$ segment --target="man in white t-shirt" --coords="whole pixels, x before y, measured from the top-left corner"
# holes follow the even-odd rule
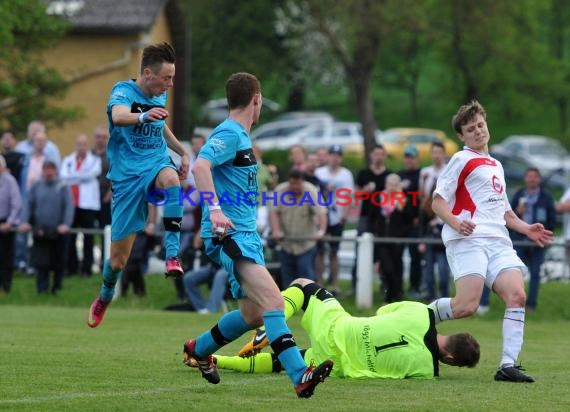
[[[464,149],[455,154],[437,180],[432,206],[433,210],[445,223],[442,232],[442,239],[445,245],[447,258],[455,280],[456,294],[453,298],[446,297],[435,300],[429,306],[435,311],[436,322],[470,316],[477,311],[484,285],[492,289],[506,305],[502,328],[503,334],[503,350],[500,365],[493,379],[498,381],[521,382],[534,382],[534,378],[524,373],[521,367],[515,366],[523,344],[526,297],[522,275],[524,266],[514,249],[506,227],[523,234],[542,247],[553,241],[553,234],[540,223],[529,224],[521,220],[512,210],[506,194],[504,173],[501,163],[488,154],[489,131],[487,127],[485,110],[476,100],[461,107],[452,119],[452,125],[458,134],[458,138],[465,143]]]
[[[556,211],[559,213],[564,213],[563,220],[563,229],[564,239],[566,243],[566,261],[570,267],[570,188],[569,186],[563,195],[560,200],[556,205]]]
[[[329,148],[328,155],[327,165],[317,168],[314,175],[321,181],[326,188],[327,192],[325,196],[328,209],[328,214],[327,235],[341,238],[351,205],[342,206],[347,202],[346,197],[351,195],[354,189],[354,179],[351,171],[341,165],[343,153],[342,146],[338,145],[333,145]],[[340,291],[338,277],[339,269],[338,252],[340,241],[329,241],[330,289],[334,295]],[[324,246],[321,241],[318,245],[318,249],[316,261],[316,275],[317,283],[323,284],[324,254]],[[343,198],[338,198],[340,194]]]
[[[440,239],[444,222],[436,215],[431,210],[431,203],[427,202],[432,198],[438,178],[445,168],[447,164],[445,146],[440,142],[433,142],[430,151],[430,155],[432,164],[421,169],[420,174],[420,190],[424,199],[420,213],[420,233],[425,236]],[[422,274],[425,297],[430,301],[440,297],[444,297],[449,295],[449,285],[450,271],[445,254],[445,250],[441,245],[431,244],[420,244],[418,247],[420,252],[424,254],[425,263]],[[435,265],[437,265],[438,282],[436,282],[435,271]]]

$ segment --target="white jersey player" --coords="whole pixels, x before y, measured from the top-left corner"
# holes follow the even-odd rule
[[[445,169],[438,178],[432,206],[434,211],[445,223],[442,234],[442,238],[446,247],[446,255],[455,280],[456,294],[455,298],[440,298],[430,304],[436,315],[436,321],[448,320],[470,316],[477,310],[483,289],[485,284],[499,296],[506,306],[503,322],[503,352],[499,368],[495,374],[495,381],[534,382],[534,378],[524,373],[521,367],[516,365],[523,343],[526,298],[522,273],[524,265],[517,255],[508,234],[507,227],[524,235],[542,247],[553,241],[553,234],[538,223],[528,224],[518,218],[511,209],[506,194],[504,173],[501,163],[488,154],[489,135],[484,108],[478,102],[474,101],[467,105],[461,106],[453,118],[452,125],[465,145],[464,149],[453,156]]]

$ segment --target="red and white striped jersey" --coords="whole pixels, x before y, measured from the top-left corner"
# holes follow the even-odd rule
[[[486,154],[477,152],[464,146],[464,149],[454,154],[447,166],[438,178],[435,193],[441,196],[449,205],[453,214],[461,220],[471,220],[477,225],[470,237],[500,237],[509,238],[504,214],[511,209],[506,193],[506,187],[503,167],[499,161]],[[445,244],[450,240],[465,238],[446,223],[442,232],[442,239]]]

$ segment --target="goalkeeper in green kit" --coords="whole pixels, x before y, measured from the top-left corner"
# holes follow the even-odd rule
[[[318,364],[327,359],[335,361],[332,376],[344,378],[391,378],[395,379],[414,378],[432,379],[439,376],[439,362],[454,366],[474,367],[478,363],[480,355],[479,344],[473,336],[467,333],[462,333],[445,336],[436,332],[434,313],[428,306],[418,302],[397,302],[379,308],[373,317],[352,317],[329,291],[308,279],[300,278],[292,282],[291,286],[282,292],[285,303],[285,315],[287,319],[299,311],[304,310],[301,325],[310,337],[311,347],[302,352],[306,362]],[[252,373],[263,373],[280,372],[282,368],[277,357],[270,353],[257,353],[268,344],[264,329],[258,329],[252,340],[241,349],[240,356],[213,355],[218,369],[226,369]],[[187,366],[193,366],[191,359],[184,359]]]

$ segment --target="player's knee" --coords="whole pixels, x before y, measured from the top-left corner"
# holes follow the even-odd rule
[[[126,265],[126,261],[128,260],[122,257],[111,257],[110,262],[110,266],[112,271],[114,271],[114,272],[123,270]]]
[[[509,292],[504,295],[503,299],[507,307],[524,307],[526,302],[526,295],[525,290],[521,288]]]
[[[314,283],[314,281],[306,278],[297,278],[291,282],[290,286],[294,286],[297,285],[301,287],[303,287],[309,284]]]
[[[456,302],[456,304],[453,308],[453,314],[454,318],[461,318],[468,317],[474,314],[477,310],[479,306],[479,301],[474,300],[467,302]]]
[[[242,316],[247,325],[248,325],[253,329],[260,327],[265,323],[261,314],[248,314],[246,315],[242,313]]]

